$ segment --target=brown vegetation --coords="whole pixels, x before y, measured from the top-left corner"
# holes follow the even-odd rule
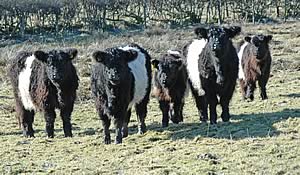
[[[268,22],[273,21],[273,18],[279,18],[283,19],[299,17],[300,2],[296,0],[287,1],[281,0],[272,1],[256,0],[248,1],[236,0],[232,1],[226,0],[167,0],[115,0],[111,1],[105,0],[59,0],[55,1],[33,0],[0,0],[0,6],[1,10],[0,15],[0,34],[11,35],[38,34],[46,32],[53,32],[57,33],[64,30],[79,31],[106,30],[111,30],[116,31],[116,29],[140,28],[154,25],[165,26],[189,25],[196,23],[205,23],[242,21],[249,22]]]

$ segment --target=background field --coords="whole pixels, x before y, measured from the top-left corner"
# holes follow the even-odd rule
[[[102,140],[102,130],[90,93],[89,76],[92,51],[130,42],[135,42],[147,49],[154,59],[170,48],[181,48],[186,43],[193,38],[192,28],[185,28],[174,30],[153,29],[140,33],[128,33],[115,36],[110,36],[103,34],[95,34],[91,36],[82,35],[62,40],[51,38],[42,39],[38,41],[28,41],[17,44],[8,44],[0,49],[0,174],[42,174],[46,173],[61,174],[218,174],[300,174],[300,29],[300,22],[266,25],[244,25],[242,35],[235,39],[236,44],[246,32],[272,34],[271,50],[273,55],[272,74],[267,87],[268,100],[261,101],[257,90],[254,102],[245,102],[241,100],[241,95],[237,86],[230,106],[232,117],[231,123],[223,123],[219,120],[218,124],[213,126],[199,122],[194,102],[191,95],[187,98],[184,110],[184,123],[178,125],[172,124],[167,128],[161,129],[161,115],[156,99],[152,99],[148,107],[148,114],[146,122],[149,131],[143,135],[137,135],[137,121],[134,114],[130,123],[130,134],[121,145],[103,145]],[[23,50],[60,48],[61,47],[74,47],[79,49],[79,56],[74,62],[80,76],[80,87],[72,119],[74,138],[63,138],[61,118],[57,118],[55,128],[55,139],[48,139],[44,131],[44,119],[40,113],[36,114],[34,126],[36,133],[34,139],[22,137],[15,118],[14,103],[11,87],[6,75],[6,67],[8,60],[14,56],[16,51]]]

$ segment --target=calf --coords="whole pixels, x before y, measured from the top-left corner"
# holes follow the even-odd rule
[[[16,113],[25,136],[34,137],[34,131],[32,126],[34,119],[34,115],[37,110],[44,113],[46,124],[46,131],[49,137],[54,137],[54,122],[56,117],[55,108],[59,108],[63,124],[64,133],[66,137],[72,137],[71,115],[76,97],[76,91],[78,87],[78,77],[75,68],[72,63],[71,60],[75,58],[77,54],[77,49],[70,49],[66,51],[54,50],[47,52],[42,51],[28,52],[20,52],[11,62],[9,69],[9,75],[13,88],[16,105]]]
[[[183,55],[179,51],[173,50],[169,50],[168,53],[163,55],[160,59],[156,59],[152,60],[152,64],[155,69],[154,73],[153,82],[153,95],[157,98],[159,102],[160,108],[163,114],[162,123],[162,127],[167,127],[169,122],[169,117],[174,123],[178,123],[183,121],[183,117],[182,112],[184,104],[184,95],[187,88],[187,74],[186,69],[183,63]]]
[[[206,122],[208,119],[207,108],[209,104],[210,118],[210,123],[215,124],[217,120],[216,105],[220,102],[222,109],[221,117],[224,122],[229,121],[230,117],[229,110],[229,103],[232,97],[235,87],[238,74],[238,57],[231,40],[235,36],[241,32],[241,28],[236,26],[228,28],[222,27],[210,27],[209,29],[200,27],[195,29],[195,34],[199,37],[184,47],[184,54],[186,57],[188,77],[192,92],[195,99],[198,110],[199,110],[200,120]],[[218,95],[220,100],[218,102]]]
[[[141,47],[135,44],[129,44],[131,45],[113,48],[109,48],[104,51],[97,51],[93,53],[94,63],[92,67],[91,84],[92,93],[94,97],[97,111],[104,129],[104,141],[106,145],[111,143],[110,133],[109,130],[111,118],[113,118],[116,131],[116,143],[122,143],[122,136],[124,137],[128,136],[128,124],[130,120],[132,106],[135,105],[136,112],[138,117],[139,125],[138,124],[139,133],[144,133],[146,130],[145,119],[147,112],[147,104],[149,100],[149,96],[151,87],[151,63],[149,54]]]
[[[246,35],[238,53],[239,59],[240,60],[239,67],[239,80],[243,99],[249,99],[252,101],[254,98],[254,91],[256,87],[256,80],[260,88],[260,95],[262,100],[267,99],[266,86],[270,75],[271,63],[271,56],[268,44],[271,41],[272,37],[271,35],[256,35],[251,37]]]

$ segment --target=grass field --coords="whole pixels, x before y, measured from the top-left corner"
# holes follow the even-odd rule
[[[148,114],[146,122],[149,131],[143,135],[137,135],[137,124],[136,115],[131,117],[129,137],[124,139],[122,145],[104,145],[102,141],[102,128],[90,95],[89,78],[92,51],[97,48],[101,49],[112,46],[132,42],[138,43],[147,49],[154,58],[170,48],[180,48],[193,37],[192,28],[169,30],[154,29],[141,33],[129,33],[119,36],[109,36],[102,34],[92,36],[72,38],[57,42],[53,39],[15,44],[0,48],[0,174],[161,174],[274,174],[278,175],[289,174],[300,174],[300,22],[292,23],[253,26],[249,25],[243,26],[243,32],[272,34],[271,50],[273,56],[272,75],[267,87],[268,100],[261,101],[257,90],[254,102],[245,102],[241,100],[241,94],[237,86],[230,106],[232,117],[231,123],[222,123],[220,119],[218,124],[213,126],[199,122],[195,105],[191,95],[187,98],[184,110],[184,123],[176,125],[172,124],[167,128],[161,128],[161,114],[156,99],[152,99],[148,106]],[[46,49],[60,47],[74,47],[79,49],[79,55],[75,62],[81,81],[78,96],[72,118],[74,138],[63,138],[62,121],[58,116],[55,125],[55,139],[48,139],[44,130],[44,119],[40,113],[36,114],[34,126],[36,138],[27,138],[23,137],[15,119],[14,104],[11,87],[5,72],[7,61],[19,50]]]

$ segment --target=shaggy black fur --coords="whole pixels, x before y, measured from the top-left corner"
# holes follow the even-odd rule
[[[205,92],[205,96],[199,96],[197,92],[193,86],[191,82],[190,83],[191,89],[197,105],[198,111],[199,109],[200,120],[206,122],[208,119],[208,113],[207,109],[209,105],[210,117],[210,123],[215,124],[217,120],[216,106],[219,102],[222,107],[222,112],[221,117],[223,121],[229,121],[230,117],[229,110],[229,103],[232,97],[235,87],[238,74],[238,57],[235,49],[232,43],[231,39],[235,36],[240,33],[241,29],[240,27],[235,26],[230,28],[220,27],[210,27],[209,29],[200,27],[195,29],[195,33],[198,39],[204,39],[208,42],[201,53],[200,53],[198,62],[199,66],[199,72],[200,76],[201,84]],[[187,45],[184,49],[185,56],[187,55],[188,47]],[[220,100],[217,99],[219,95]]]
[[[71,60],[75,58],[77,54],[77,49],[70,49],[66,51],[54,50],[47,52],[40,51],[30,52],[21,52],[13,59],[11,61],[9,68],[9,75],[13,88],[16,105],[16,109],[17,117],[22,128],[25,136],[34,137],[34,131],[32,125],[33,124],[35,111],[32,109],[26,109],[21,99],[18,86],[19,84],[19,77],[20,73],[25,67],[25,63],[27,58],[33,55],[36,56],[31,66],[32,70],[30,78],[30,84],[29,93],[36,110],[42,111],[44,114],[46,122],[46,131],[49,137],[54,137],[54,122],[56,117],[55,108],[59,108],[61,113],[60,114],[62,118],[64,132],[66,137],[72,137],[71,115],[76,97],[76,91],[78,87],[78,83],[79,79],[76,72],[75,68],[72,63]]]
[[[254,98],[254,91],[256,87],[256,82],[257,80],[260,90],[260,95],[262,100],[267,99],[266,86],[270,75],[271,63],[272,60],[268,43],[272,40],[272,35],[256,35],[251,37],[247,36],[243,39],[249,43],[245,48],[242,55],[242,59],[241,63],[244,74],[246,79],[240,79],[241,91],[244,99],[249,99],[252,101]]]
[[[152,60],[152,64],[155,68],[154,72],[153,83],[153,95],[158,99],[163,116],[162,119],[162,126],[167,128],[169,121],[169,117],[174,123],[178,123],[183,121],[183,114],[182,114],[184,103],[184,97],[187,86],[187,73],[185,65],[183,63],[183,55],[177,51],[180,54],[174,54],[174,50],[170,53],[165,54],[159,59]]]
[[[116,130],[116,143],[122,143],[122,137],[128,137],[128,124],[130,120],[131,112],[131,108],[128,108],[130,103],[134,97],[135,85],[138,80],[136,80],[128,64],[128,63],[137,59],[138,55],[145,55],[145,68],[147,71],[148,81],[146,87],[146,93],[141,101],[135,105],[135,107],[139,122],[139,133],[144,133],[146,130],[145,119],[147,112],[147,105],[149,101],[149,97],[151,85],[151,63],[149,54],[139,46],[135,44],[127,45],[136,49],[125,51],[117,47],[113,48],[109,48],[104,51],[97,51],[93,53],[94,63],[92,67],[91,84],[92,93],[94,97],[97,111],[104,129],[104,141],[107,145],[111,143],[109,128],[113,117]]]

